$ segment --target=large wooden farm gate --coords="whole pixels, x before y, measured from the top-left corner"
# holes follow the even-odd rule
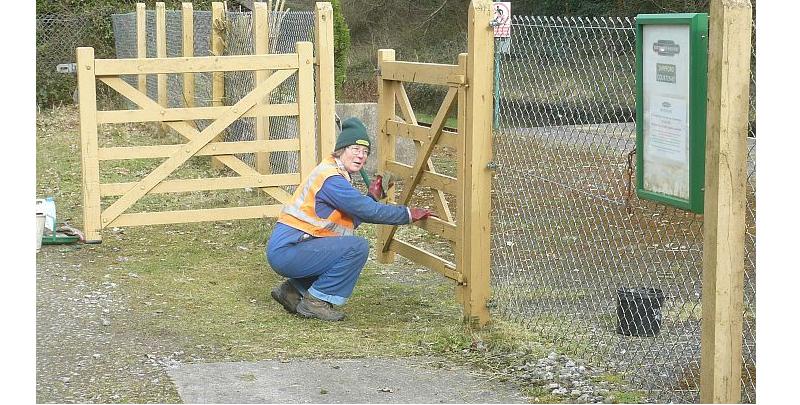
[[[455,263],[395,237],[396,226],[381,226],[378,237],[379,261],[386,263],[392,261],[396,252],[414,262],[431,268],[457,283],[457,297],[462,304],[465,320],[482,325],[489,321],[487,302],[489,298],[490,244],[490,203],[492,144],[492,95],[493,73],[493,31],[490,25],[493,15],[492,2],[476,0],[469,7],[468,53],[459,55],[457,65],[419,63],[396,61],[394,50],[380,50],[378,55],[379,79],[378,123],[378,173],[391,172],[403,181],[403,191],[398,199],[390,188],[389,200],[408,205],[419,185],[435,189],[433,205],[439,217],[417,222],[418,226],[449,241],[454,251]],[[448,91],[430,127],[419,125],[403,82],[447,86]],[[455,151],[458,178],[438,173],[430,157],[435,147],[445,147]],[[416,161],[412,166],[396,160],[396,143],[400,136],[413,140],[416,146]],[[455,107],[457,120],[456,132],[445,130],[445,122]],[[454,195],[457,208],[454,218],[444,194]],[[399,106],[400,115],[395,114]]]
[[[311,42],[297,42],[296,53],[228,56],[213,56],[169,58],[95,59],[93,48],[77,48],[77,58],[82,164],[84,231],[88,242],[101,242],[101,229],[113,227],[269,217],[276,217],[290,196],[282,187],[296,185],[318,164],[317,150],[331,150],[335,135],[333,89],[332,9],[330,3],[316,3],[317,58]],[[254,89],[231,106],[216,102],[209,107],[167,108],[165,99],[167,73],[183,75],[185,81],[191,81],[194,74],[211,71],[215,84],[225,71],[255,71]],[[279,204],[189,210],[125,213],[146,195],[243,188],[259,189],[277,200]],[[182,136],[187,143],[166,145],[98,147],[98,125],[154,121]],[[138,181],[119,183],[101,183],[100,162],[110,160],[164,158],[161,164]],[[193,156],[212,156],[215,163],[230,169],[239,176],[172,180],[166,179]],[[219,142],[220,133],[239,118],[255,117],[257,125],[255,141]],[[96,89],[98,80],[138,106],[135,110],[97,110]],[[271,174],[266,162],[271,151],[299,151],[299,173]],[[297,116],[298,138],[268,140],[268,116]],[[295,74],[297,78],[296,102],[269,105],[269,93]],[[254,15],[254,37],[268,38],[266,5],[258,2]],[[159,100],[148,98],[142,78],[149,74],[158,76]],[[256,165],[252,167],[235,156],[244,153],[255,153]],[[122,75],[139,75],[139,89],[122,79]],[[191,21],[191,4],[184,4],[184,23]],[[106,207],[101,206],[101,197],[121,196]],[[315,104],[314,65],[318,66],[317,103]],[[256,53],[267,53],[263,41],[256,40]],[[200,131],[195,120],[210,120],[210,124]],[[317,114],[325,125],[315,125],[315,105]],[[158,3],[156,12],[163,16],[163,3]],[[221,10],[221,3],[214,3],[214,10]],[[137,10],[142,15],[144,6],[140,4]]]

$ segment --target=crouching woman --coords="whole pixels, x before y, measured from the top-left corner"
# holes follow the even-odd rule
[[[352,184],[351,175],[360,171],[365,164],[370,152],[370,142],[363,123],[355,117],[343,122],[333,153],[322,161],[301,183],[279,216],[267,246],[267,260],[274,271],[288,279],[273,289],[270,295],[289,312],[308,317],[331,321],[344,320],[344,313],[335,307],[343,305],[351,295],[368,257],[369,245],[366,239],[353,234],[361,222],[397,225],[406,224],[433,216],[430,210],[378,203],[383,197],[382,177],[378,176],[369,187],[368,195],[362,195]]]

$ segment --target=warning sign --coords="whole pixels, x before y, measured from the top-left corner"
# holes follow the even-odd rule
[[[492,22],[494,30],[494,38],[510,38],[511,22],[511,2],[493,2],[494,14],[494,18]]]

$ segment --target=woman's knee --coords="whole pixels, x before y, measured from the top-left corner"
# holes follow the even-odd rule
[[[368,257],[369,251],[369,242],[365,238],[357,236],[353,236],[353,244],[352,248],[355,253],[360,257],[364,257],[364,258]]]

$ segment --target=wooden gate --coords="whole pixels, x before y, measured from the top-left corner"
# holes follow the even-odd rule
[[[291,197],[281,186],[296,185],[316,164],[314,115],[313,46],[310,42],[297,42],[296,54],[134,59],[94,59],[94,48],[77,48],[77,57],[82,161],[84,230],[88,241],[101,242],[101,229],[109,227],[255,218],[278,215],[282,204],[158,212],[125,213],[131,206],[148,194],[247,188],[260,189],[282,203]],[[120,75],[177,74],[225,71],[259,71],[254,89],[232,106],[166,108],[123,80]],[[186,139],[184,144],[98,148],[98,124],[159,121]],[[217,142],[215,138],[234,121],[243,117],[266,117],[271,116],[298,116],[298,139],[231,142]],[[146,158],[166,158],[160,165],[137,182],[101,184],[100,179],[100,161],[122,159],[141,159]],[[274,151],[299,151],[299,173],[271,174],[258,171],[233,155],[244,153],[266,154]],[[192,156],[216,156],[219,162],[236,172],[239,176],[181,180],[164,180]],[[138,110],[97,111],[96,84],[98,79],[138,106]],[[297,74],[297,101],[285,104],[267,104],[262,101],[277,86]],[[101,196],[122,196],[105,208],[101,208]],[[213,120],[200,132],[191,121]]]
[[[490,258],[489,254],[492,139],[493,30],[490,25],[493,14],[490,1],[473,0],[469,10],[468,53],[459,55],[457,65],[419,63],[396,61],[394,50],[380,50],[378,54],[379,74],[378,127],[378,173],[390,172],[402,178],[403,192],[398,199],[391,188],[388,201],[405,205],[409,203],[419,185],[435,189],[433,205],[440,219],[432,218],[414,224],[449,241],[455,254],[455,263],[395,237],[396,226],[380,226],[378,238],[379,260],[384,263],[392,262],[395,252],[416,263],[429,267],[457,283],[457,295],[464,308],[464,318],[470,322],[483,325],[489,321],[487,302],[490,294],[489,281]],[[446,86],[448,91],[430,127],[419,125],[404,86],[404,82]],[[443,146],[455,151],[457,163],[456,177],[441,174],[435,169],[431,156],[436,146]],[[396,160],[396,143],[399,136],[413,140],[417,150],[415,164],[407,165]],[[457,112],[457,127],[455,132],[444,129],[446,120],[454,108]],[[456,215],[452,213],[444,194],[455,195]],[[400,116],[395,113],[399,106]]]

